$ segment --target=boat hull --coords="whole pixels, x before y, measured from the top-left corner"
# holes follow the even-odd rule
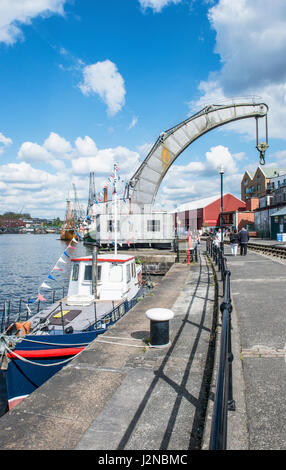
[[[96,241],[96,230],[94,229],[95,230],[90,230],[86,233],[84,237],[84,241],[87,242],[95,243]]]
[[[70,230],[66,229],[63,229],[60,234],[60,236],[61,240],[70,241],[76,236],[76,234],[75,230],[71,229]]]
[[[81,352],[89,343],[95,339],[97,335],[106,331],[101,329],[90,332],[86,332],[67,335],[27,335],[28,341],[23,340],[9,356],[10,361],[6,375],[6,383],[8,398],[8,407],[11,409],[45,382],[64,367],[70,359]],[[19,359],[19,356],[24,359]]]
[[[65,334],[60,333],[56,334],[34,335],[30,334],[25,337],[8,356],[10,360],[8,366],[6,373],[6,385],[8,401],[8,408],[10,410],[58,372],[99,335],[104,333],[110,325],[114,324],[132,308],[140,298],[135,296],[134,298],[121,304],[90,327],[88,331]],[[137,296],[140,295],[138,291]]]

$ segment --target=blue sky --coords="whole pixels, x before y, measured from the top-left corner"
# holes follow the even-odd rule
[[[0,86],[0,213],[11,210],[29,212],[33,216],[64,217],[66,195],[74,182],[82,203],[86,206],[90,171],[95,171],[97,189],[101,190],[116,160],[119,164],[121,180],[128,181],[161,132],[177,124],[208,104],[228,101],[234,97],[260,96],[258,100],[269,104],[269,147],[266,164],[286,168],[285,127],[286,65],[285,61],[286,43],[286,6],[284,0],[276,0],[274,9],[270,0],[152,0],[32,0],[0,0],[0,59],[1,63]],[[258,165],[254,120],[245,120],[223,127],[200,138],[181,155],[166,175],[157,197],[156,206],[168,209],[185,202],[219,193],[218,165],[225,165],[225,190],[240,197],[240,181],[246,169],[254,170]]]

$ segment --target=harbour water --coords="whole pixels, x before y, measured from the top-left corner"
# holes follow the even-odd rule
[[[61,241],[58,234],[1,234],[0,239],[0,277],[1,281],[0,296],[0,311],[2,316],[4,305],[4,301],[10,301],[11,307],[10,319],[13,320],[18,314],[19,299],[23,299],[23,308],[28,299],[37,299],[40,286],[44,282],[57,292],[57,298],[62,297],[63,287],[67,291],[69,277],[71,266],[70,258],[62,254],[67,250],[69,242]],[[70,249],[66,252],[72,257],[89,255],[92,251],[92,247],[86,246],[81,242],[71,244],[77,249]],[[6,401],[3,372],[0,370],[0,416],[6,411]],[[67,261],[58,265],[63,271],[52,270],[61,256]],[[48,289],[41,289],[41,292],[47,299],[52,296]],[[54,279],[47,278],[51,272]]]
[[[0,274],[1,283],[0,296],[1,303],[4,299],[9,300],[22,298],[25,299],[37,297],[40,285],[44,282],[48,284],[51,288],[59,288],[68,285],[68,278],[71,264],[69,258],[62,255],[70,242],[61,241],[58,234],[4,234],[0,236],[1,251]],[[72,256],[82,256],[90,253],[91,248],[85,246],[82,242],[77,244],[73,243],[75,250],[68,250],[68,254]],[[59,265],[65,271],[52,271],[60,256],[67,262]],[[56,280],[49,280],[47,275],[51,274]]]

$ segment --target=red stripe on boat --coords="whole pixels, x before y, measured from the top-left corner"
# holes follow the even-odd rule
[[[16,354],[24,358],[47,358],[68,356],[72,356],[77,354],[82,351],[85,347],[79,347],[77,348],[67,348],[55,349],[33,350],[15,350]],[[17,357],[13,352],[6,355],[10,358],[18,359],[17,358]]]
[[[131,257],[127,259],[106,259],[98,258],[97,261],[100,262],[113,262],[124,263],[133,259],[134,259],[134,256]],[[72,258],[71,260],[72,262],[83,261],[92,261],[92,258]]]

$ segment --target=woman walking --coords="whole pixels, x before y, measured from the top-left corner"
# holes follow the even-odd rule
[[[238,229],[233,229],[233,230],[230,234],[230,243],[231,255],[236,256],[237,256],[237,251],[238,247],[239,237],[237,230]]]

